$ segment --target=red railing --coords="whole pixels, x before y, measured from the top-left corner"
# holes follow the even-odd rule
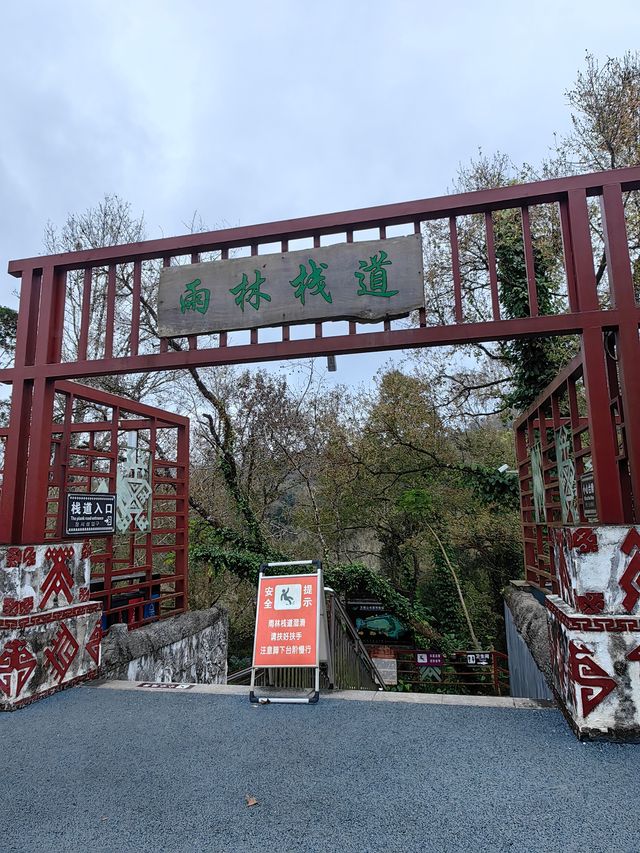
[[[148,469],[150,493],[141,503],[151,508],[138,524],[133,518],[127,527],[114,535],[89,539],[92,566],[90,582],[91,599],[102,602],[105,628],[116,622],[126,622],[132,627],[186,610],[188,528],[188,419],[71,382],[62,381],[55,384],[54,419],[50,431],[50,451],[45,512],[38,515],[38,541],[64,541],[64,497],[66,493],[118,492],[118,471],[130,447],[139,450]],[[120,493],[119,507],[125,509],[127,499]],[[147,490],[143,478],[134,488]],[[0,429],[0,439],[5,442],[8,432]]]
[[[565,525],[590,525],[600,520],[596,504],[604,508],[609,500],[623,509],[619,521],[635,522],[636,514],[627,450],[628,445],[614,336],[607,333],[605,343],[606,395],[599,404],[600,444],[614,448],[615,476],[605,479],[595,476],[596,456],[593,440],[593,402],[589,406],[582,355],[577,356],[544,391],[534,403],[514,424],[520,493],[526,579],[539,588],[558,593],[559,585],[553,550],[554,530]]]
[[[508,658],[506,654],[496,651],[460,650],[447,654],[440,655],[430,650],[406,647],[395,647],[393,651],[397,662],[397,689],[405,689],[413,692],[478,694],[509,695],[509,679]],[[441,660],[431,665],[419,661],[427,656]]]

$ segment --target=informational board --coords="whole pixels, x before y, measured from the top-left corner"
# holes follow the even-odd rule
[[[421,236],[417,234],[378,241],[344,243],[283,253],[260,255],[164,268],[160,275],[158,298],[158,331],[161,338],[233,330],[344,319],[371,322],[406,316],[412,311],[424,306],[424,280]]]
[[[431,651],[430,650],[423,652],[418,652],[416,655],[416,662],[418,666],[437,667],[442,667],[445,663],[445,657],[443,653],[436,651]]]
[[[478,653],[470,653],[466,654],[466,661],[468,665],[476,666],[477,665],[484,666],[488,666],[491,662],[491,653],[476,652]]]
[[[85,493],[67,493],[65,509],[65,536],[89,536],[101,534],[115,534],[115,521],[116,493]]]
[[[593,472],[589,472],[582,475],[580,479],[584,514],[586,519],[590,521],[598,521],[596,502],[594,476]]]
[[[363,614],[368,615],[374,613],[380,613],[385,612],[388,608],[381,600],[372,598],[347,598],[346,603],[346,607],[349,613],[356,614]]]
[[[252,667],[272,668],[277,667],[318,667],[319,661],[320,598],[318,583],[318,573],[267,577],[261,576],[259,582],[257,604],[255,637]]]

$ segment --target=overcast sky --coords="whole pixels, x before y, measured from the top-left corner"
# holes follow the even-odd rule
[[[14,281],[3,272],[9,259],[40,254],[46,220],[62,224],[68,213],[94,206],[105,193],[118,193],[145,215],[149,238],[182,233],[196,210],[208,226],[239,225],[444,194],[459,167],[482,147],[488,154],[499,148],[517,161],[539,162],[547,153],[555,132],[568,131],[569,119],[564,92],[572,83],[588,49],[603,58],[640,46],[640,7],[637,0],[524,2],[392,0],[206,2],[202,0],[7,2],[0,6],[0,102],[2,121],[0,156],[0,303],[13,304]]]

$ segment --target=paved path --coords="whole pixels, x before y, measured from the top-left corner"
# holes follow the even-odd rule
[[[277,705],[255,707],[235,691],[116,689],[85,687],[67,691],[16,712],[0,715],[0,850],[6,853],[125,851],[262,851],[268,853],[398,851],[476,851],[634,853],[640,851],[637,798],[640,787],[640,746],[582,743],[575,739],[558,711],[516,708],[509,700],[500,707],[435,704],[378,697],[376,701],[351,701],[323,696],[317,706]],[[247,807],[245,794],[258,798],[259,805]]]

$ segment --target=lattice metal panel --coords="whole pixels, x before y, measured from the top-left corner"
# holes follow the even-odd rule
[[[576,471],[571,444],[571,431],[569,427],[565,426],[555,432],[556,454],[562,522],[566,524],[573,523],[579,520],[577,501]]]
[[[149,621],[182,612],[186,609],[188,529],[188,419],[74,383],[62,382],[56,384],[57,405],[55,422],[51,431],[46,511],[41,517],[43,539],[63,542],[64,496],[68,491],[92,493],[117,492],[116,535],[86,539],[87,553],[91,554],[90,597],[102,603],[104,628],[120,621],[134,627]]]
[[[636,519],[626,446],[627,431],[616,362],[610,347],[605,351],[603,361],[607,368],[607,397],[596,406],[589,403],[582,354],[574,359],[529,409],[515,422],[526,574],[528,582],[547,590],[558,591],[559,585],[553,547],[555,529],[567,524],[586,525],[594,523],[585,515],[581,482],[587,472],[594,478],[599,523],[619,523],[616,505],[621,504],[630,523]],[[593,423],[600,417],[599,465],[594,449]],[[609,451],[609,467],[603,462],[603,449]]]

